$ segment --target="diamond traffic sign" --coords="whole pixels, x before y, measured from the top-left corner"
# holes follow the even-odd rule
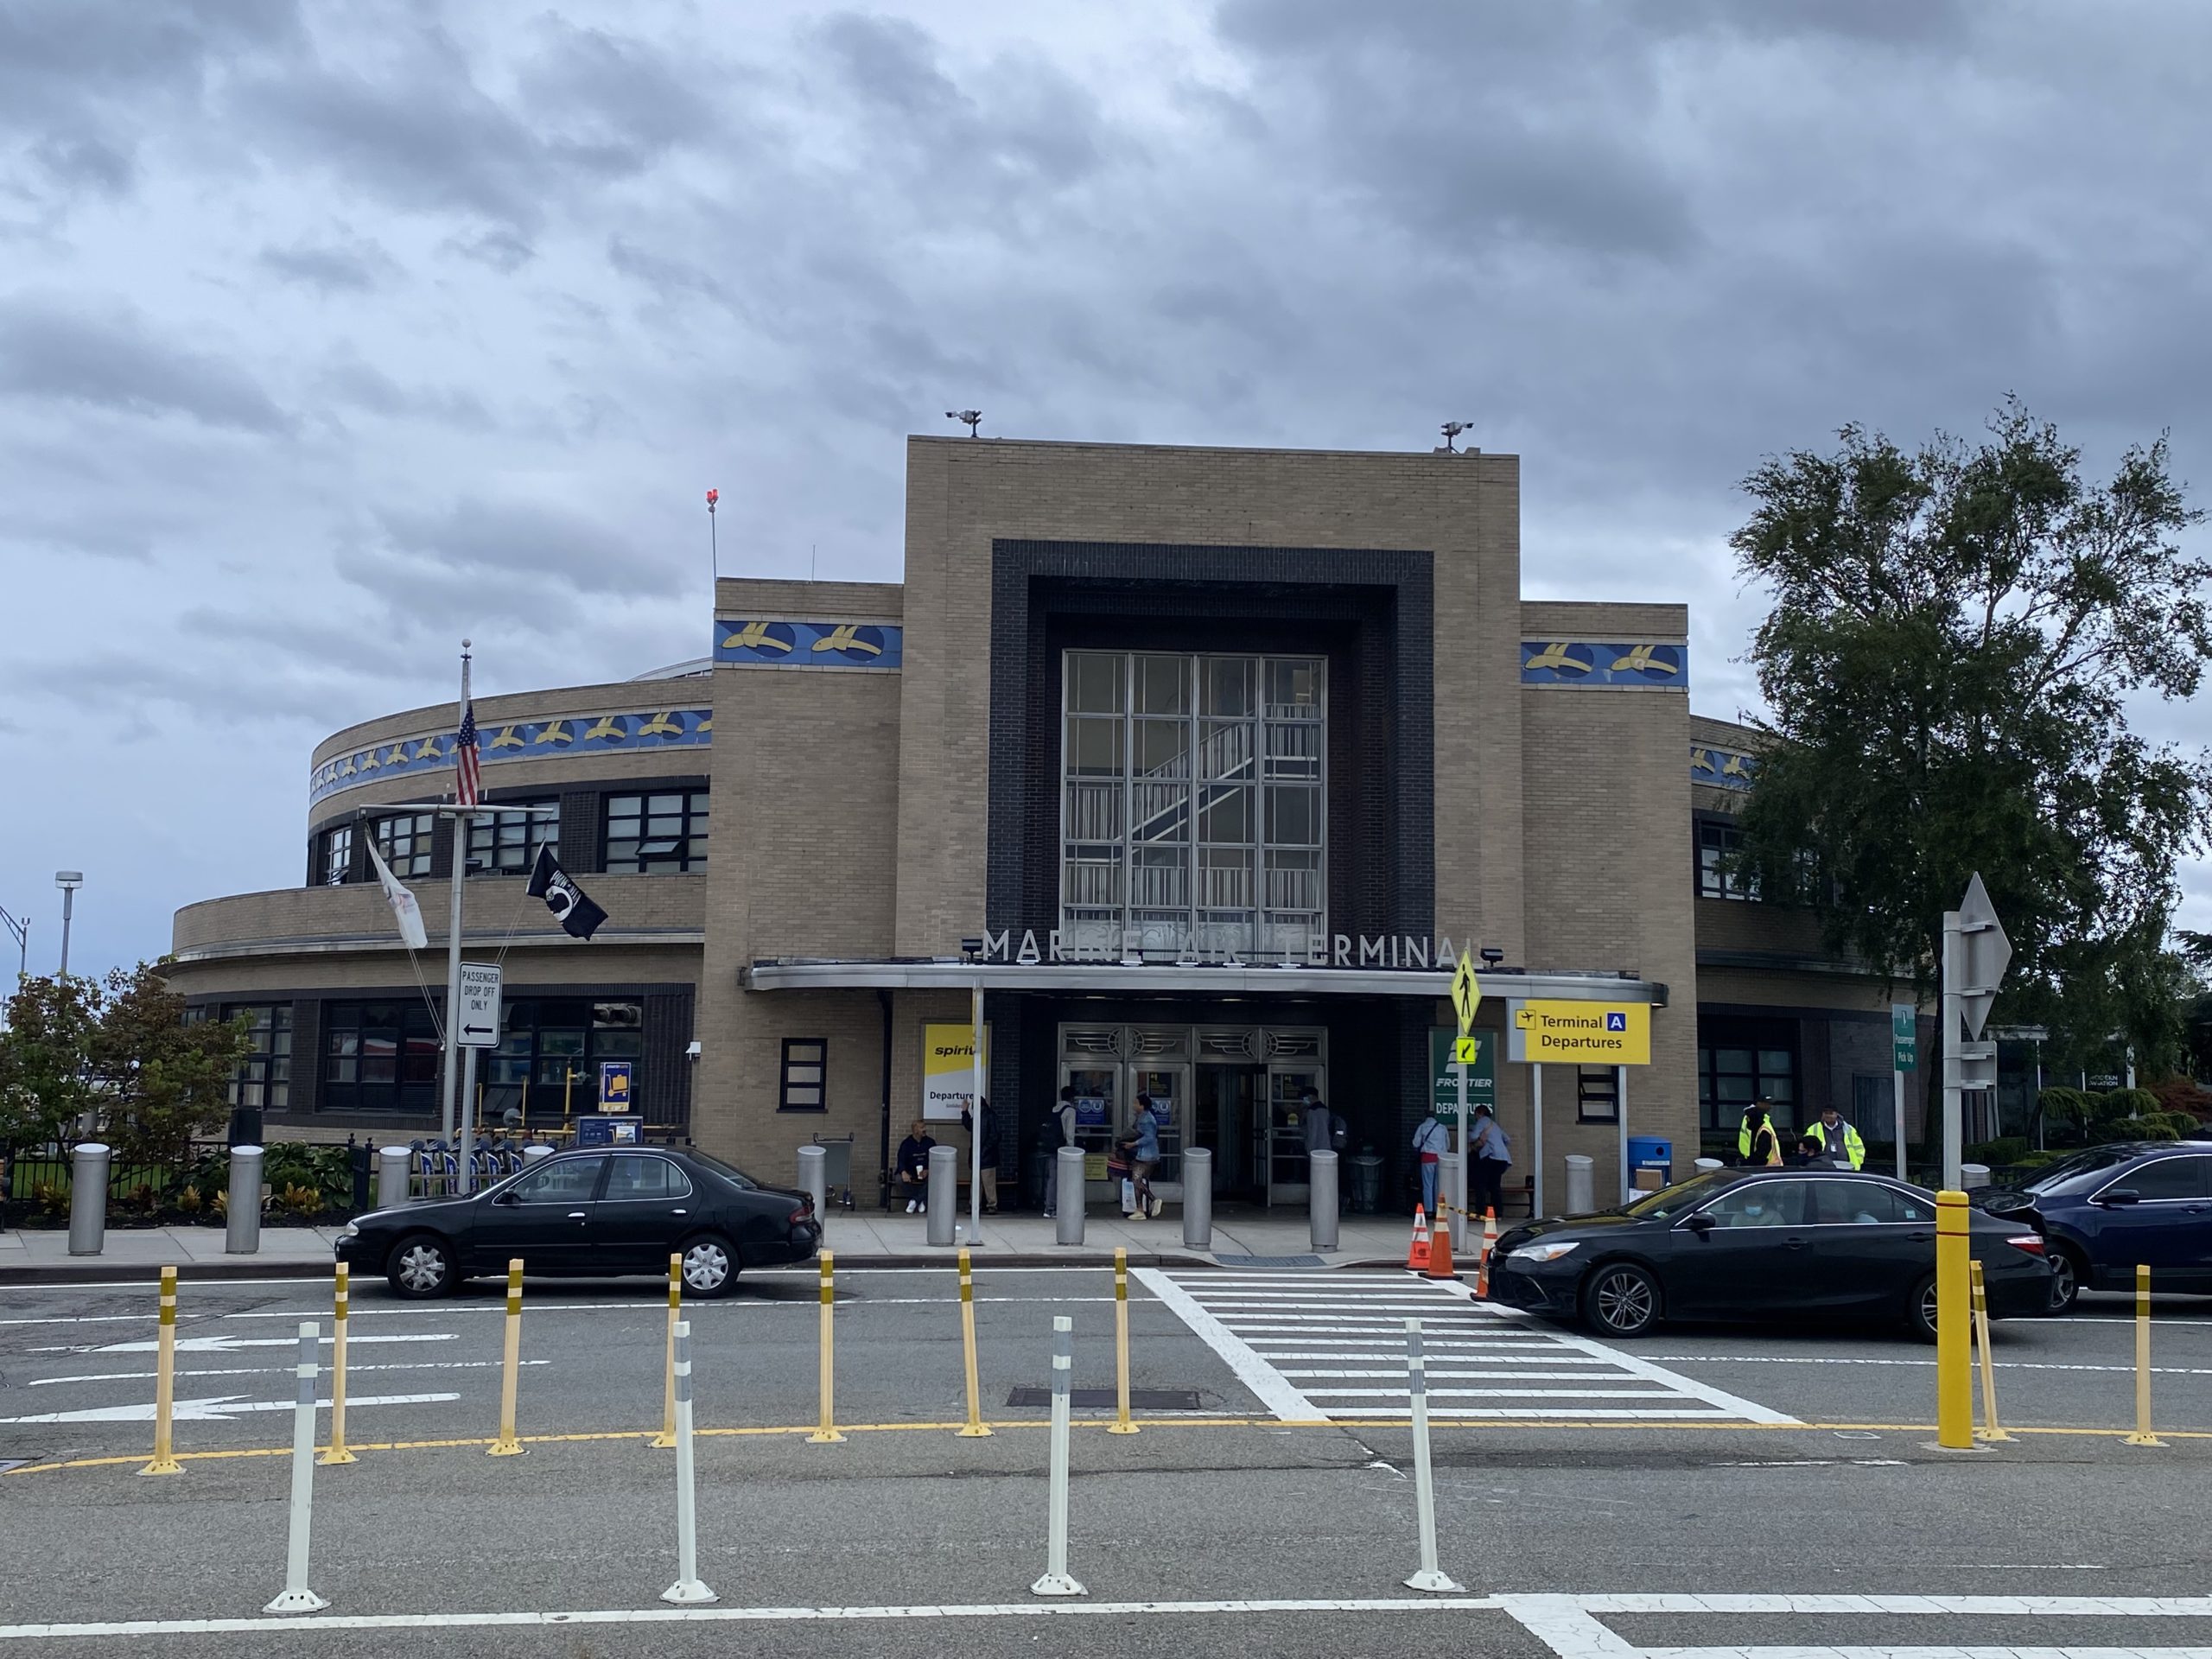
[[[1979,1039],[2011,957],[2012,947],[1991,903],[1979,872],[1974,873],[1959,909],[1961,983],[1956,988],[1961,1015],[1968,1037]]]
[[[1459,958],[1452,982],[1451,995],[1457,1011],[1459,1033],[1462,1038],[1471,1035],[1475,1016],[1480,1002],[1480,991],[1471,953]]]

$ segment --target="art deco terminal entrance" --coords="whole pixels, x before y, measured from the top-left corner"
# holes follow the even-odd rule
[[[1148,1095],[1166,1118],[1155,1187],[1170,1200],[1182,1196],[1181,1154],[1186,1146],[1201,1146],[1213,1154],[1216,1196],[1273,1204],[1304,1203],[1307,1193],[1306,1135],[1300,1101],[1309,1087],[1327,1101],[1326,1031],[1319,1027],[1199,1025],[1118,1025],[1063,1023],[1058,1029],[1059,1084],[1077,1090],[1079,1141],[1089,1157],[1089,1192],[1093,1200],[1111,1200],[1117,1195],[1104,1176],[1106,1157],[1115,1141],[1132,1133],[1138,1094]]]

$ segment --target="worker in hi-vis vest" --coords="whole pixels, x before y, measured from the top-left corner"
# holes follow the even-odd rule
[[[1772,1123],[1769,1103],[1763,1101],[1745,1109],[1738,1135],[1739,1164],[1751,1166],[1780,1166],[1783,1161],[1778,1134]]]
[[[1831,1105],[1823,1109],[1819,1117],[1806,1131],[1807,1135],[1819,1140],[1824,1153],[1832,1160],[1840,1163],[1847,1161],[1849,1167],[1854,1170],[1863,1168],[1866,1156],[1865,1142],[1855,1127],[1842,1120],[1835,1108]]]

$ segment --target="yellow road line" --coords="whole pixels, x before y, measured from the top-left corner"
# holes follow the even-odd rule
[[[1688,1431],[1771,1434],[1796,1432],[1936,1433],[1934,1423],[1819,1422],[1773,1424],[1692,1419],[1675,1422],[1500,1419],[1433,1423],[1436,1430],[1557,1430],[1624,1433]],[[1269,1417],[1177,1417],[1135,1420],[1146,1428],[1405,1429],[1406,1421],[1390,1417],[1287,1420]],[[356,1452],[479,1448],[495,1444],[496,1436],[350,1443]],[[27,1464],[0,1473],[0,1478],[34,1475],[51,1471],[143,1465],[143,1453]],[[652,1440],[655,1430],[591,1431],[518,1436],[524,1446]],[[816,1431],[810,1426],[736,1426],[696,1429],[698,1438],[804,1438]],[[855,1434],[954,1432],[965,1426],[963,1421],[840,1424],[841,1432]],[[290,1446],[177,1452],[177,1460],[207,1462],[290,1456]],[[2119,1440],[2127,1432],[2123,1427],[2014,1426],[2008,1431],[2013,1434]],[[1046,1419],[995,1421],[986,1425],[995,1430],[1048,1430]],[[2212,1430],[2162,1429],[2160,1434],[2178,1440],[2212,1440]],[[1076,1421],[1077,1429],[1106,1429],[1113,1418]]]

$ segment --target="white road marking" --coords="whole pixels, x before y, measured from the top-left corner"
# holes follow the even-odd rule
[[[297,1345],[296,1338],[258,1338],[219,1335],[176,1338],[174,1347],[178,1353],[205,1352],[226,1352],[251,1348],[275,1347],[290,1349]],[[125,1353],[158,1351],[160,1342],[157,1338],[104,1344],[89,1348],[73,1346],[60,1349],[35,1349],[33,1352]],[[349,1336],[350,1345],[450,1341],[456,1339],[456,1332]],[[323,1346],[334,1346],[334,1338],[327,1334],[320,1338]]]
[[[1735,1363],[1933,1368],[1936,1363],[1933,1358],[1900,1358],[1834,1357],[1821,1355],[1784,1356],[1764,1355],[1651,1355],[1649,1358],[1682,1363]],[[2005,1360],[1995,1359],[1996,1369],[2133,1374],[2137,1368],[2128,1365]],[[2153,1375],[2212,1376],[2212,1368],[2152,1367]]]
[[[291,1412],[296,1408],[296,1401],[247,1402],[232,1395],[174,1402],[174,1419],[178,1421],[226,1421],[240,1414]],[[0,1419],[0,1424],[151,1421],[156,1410],[154,1402]],[[450,1402],[461,1398],[456,1392],[377,1396],[348,1396],[348,1410],[372,1407]],[[329,1400],[320,1400],[317,1409],[329,1409]]]
[[[1144,1268],[1136,1277],[1184,1320],[1280,1418],[1409,1416],[1402,1345],[1404,1319],[1421,1316],[1434,1382],[1477,1379],[1530,1382],[1529,1388],[1430,1388],[1438,1414],[1464,1417],[1722,1419],[1787,1426],[1799,1420],[1586,1338],[1537,1326],[1516,1311],[1476,1301],[1464,1283],[1385,1274],[1319,1285],[1300,1274],[1272,1296],[1255,1290],[1261,1279],[1228,1285],[1204,1272]],[[1381,1372],[1282,1369],[1283,1360],[1366,1357],[1389,1365]],[[1660,1409],[1545,1405],[1545,1400],[1653,1400]],[[1511,1409],[1459,1405],[1459,1400],[1520,1398],[1532,1403]],[[1401,1382],[1397,1389],[1328,1386],[1346,1377]],[[1562,1369],[1497,1372],[1465,1369],[1492,1363]]]
[[[348,1366],[348,1374],[404,1370],[499,1370],[503,1361],[485,1360],[461,1362],[412,1362]],[[32,1387],[127,1380],[143,1381],[156,1379],[157,1371],[126,1373],[105,1373],[33,1379],[27,1386]],[[250,1367],[221,1369],[193,1369],[176,1372],[181,1377],[201,1377],[292,1375],[292,1367]],[[518,1359],[519,1367],[543,1366],[555,1363],[549,1359]]]

